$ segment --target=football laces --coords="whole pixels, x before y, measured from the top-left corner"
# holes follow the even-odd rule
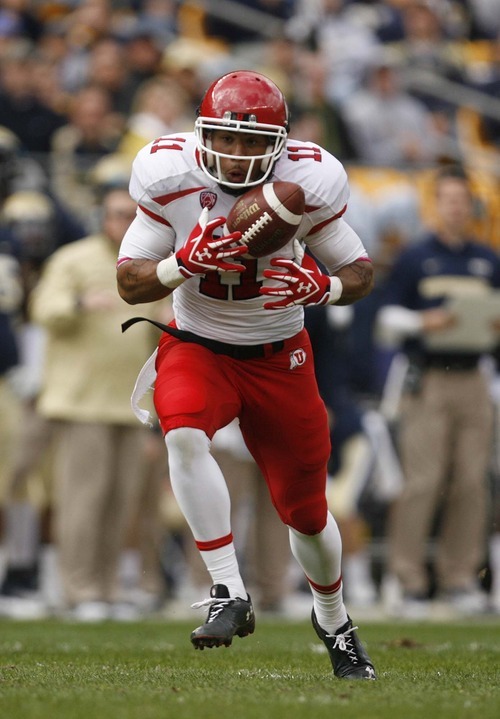
[[[272,220],[271,215],[265,210],[260,217],[243,233],[240,241],[247,244],[263,230]]]

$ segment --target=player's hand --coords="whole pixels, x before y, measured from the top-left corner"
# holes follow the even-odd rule
[[[241,272],[245,269],[243,265],[227,262],[227,258],[239,257],[247,252],[246,244],[236,244],[241,237],[241,232],[237,231],[217,239],[212,238],[215,229],[225,224],[225,218],[219,217],[208,222],[208,209],[204,208],[185,245],[175,253],[180,273],[186,278],[199,274],[204,274],[209,271]]]
[[[242,272],[246,269],[243,264],[227,262],[228,258],[240,257],[247,252],[247,246],[237,241],[241,238],[241,232],[237,231],[217,239],[212,238],[215,229],[225,224],[225,218],[219,217],[208,222],[208,209],[204,207],[196,225],[189,236],[184,246],[174,254],[158,263],[156,273],[161,284],[170,289],[174,289],[188,279],[196,275],[201,275],[211,271],[234,272]]]
[[[261,286],[260,294],[283,299],[277,299],[271,302],[264,303],[264,309],[276,309],[285,308],[295,305],[322,305],[334,302],[339,299],[342,293],[342,285],[339,277],[331,277],[322,273],[315,261],[308,254],[303,254],[302,259],[288,259],[274,258],[270,260],[273,267],[283,268],[284,271],[269,269],[264,270],[264,277],[281,282],[285,286],[277,287]]]
[[[454,313],[445,307],[439,305],[438,307],[430,308],[421,312],[422,326],[422,331],[426,334],[435,334],[449,329],[457,324],[458,319]]]

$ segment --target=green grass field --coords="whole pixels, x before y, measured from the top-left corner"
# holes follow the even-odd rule
[[[58,621],[22,622],[0,621],[0,718],[5,719],[286,719],[414,719],[497,719],[500,715],[500,619],[479,622],[437,624],[363,623],[360,633],[379,672],[379,682],[343,681],[333,678],[328,657],[308,622],[260,621],[254,636],[235,640],[232,647],[194,652],[188,637],[194,623],[160,621],[126,624],[81,625]]]

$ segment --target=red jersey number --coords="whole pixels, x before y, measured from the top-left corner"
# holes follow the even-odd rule
[[[174,150],[181,151],[184,149],[182,143],[186,142],[185,138],[179,137],[172,138],[168,137],[161,137],[153,142],[150,150],[150,154],[154,154],[160,150]]]
[[[287,156],[289,160],[293,161],[297,161],[307,159],[311,159],[317,162],[321,162],[322,158],[321,149],[315,146],[313,147],[298,147],[290,146],[287,148],[288,152]]]
[[[259,289],[263,282],[257,280],[257,270],[258,260],[249,258],[239,260],[246,268],[245,272],[240,274],[234,273],[228,273],[220,274],[216,272],[209,272],[205,277],[201,278],[199,289],[200,293],[211,298],[223,300],[233,300],[237,301],[242,300],[251,299],[259,296]]]

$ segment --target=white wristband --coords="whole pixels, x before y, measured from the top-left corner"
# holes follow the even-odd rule
[[[183,283],[186,278],[180,273],[177,261],[175,255],[171,255],[171,256],[159,262],[156,269],[157,276],[162,285],[163,285],[170,289],[174,289]]]
[[[330,276],[330,288],[328,304],[333,304],[339,300],[342,294],[343,288],[342,282],[339,277],[335,276]]]

